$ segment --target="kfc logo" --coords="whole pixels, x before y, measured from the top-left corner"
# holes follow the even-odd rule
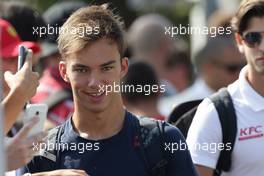
[[[242,141],[240,140],[245,140],[255,138],[262,137],[263,135],[262,125],[257,125],[259,126],[254,126],[246,128],[241,128],[239,134],[239,140]]]

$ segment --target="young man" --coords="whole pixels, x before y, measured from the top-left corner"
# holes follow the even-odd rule
[[[264,165],[263,161],[264,153],[261,152],[264,146],[264,119],[264,44],[263,36],[264,26],[264,0],[246,0],[241,3],[238,11],[232,21],[237,44],[240,51],[245,57],[247,61],[247,65],[242,70],[237,81],[227,87],[228,91],[231,96],[236,114],[237,132],[231,159],[231,170],[228,172],[222,172],[222,175],[227,176],[253,176],[260,176],[264,175]],[[193,161],[196,165],[201,176],[212,176],[217,163],[221,147],[210,150],[204,150],[200,148],[194,147],[197,144],[221,144],[223,136],[219,119],[215,108],[213,104],[209,99],[205,99],[199,106],[189,131],[187,140]]]
[[[80,9],[71,15],[68,20],[64,24],[58,40],[60,52],[64,60],[59,65],[61,75],[65,81],[70,83],[73,91],[74,105],[74,111],[73,116],[60,127],[61,130],[57,134],[60,144],[78,145],[72,148],[57,150],[56,156],[49,153],[45,156],[38,156],[34,158],[32,162],[27,165],[26,171],[32,173],[60,169],[81,169],[91,176],[101,175],[130,176],[141,176],[150,175],[145,165],[146,158],[154,160],[156,156],[164,152],[167,162],[165,170],[167,176],[192,176],[196,175],[189,153],[187,149],[171,151],[165,150],[165,145],[159,146],[160,150],[150,156],[143,158],[141,154],[140,145],[142,145],[135,134],[140,129],[135,127],[135,123],[139,122],[135,116],[124,109],[120,92],[108,92],[100,90],[101,87],[119,84],[122,77],[126,74],[128,67],[128,59],[122,57],[125,48],[123,30],[118,16],[116,16],[104,5],[100,6],[92,6]],[[178,130],[164,122],[162,124],[164,132],[163,140],[166,144],[172,143],[175,145],[185,142]],[[85,34],[80,31],[83,27],[87,29]],[[80,147],[86,145],[85,149]]]

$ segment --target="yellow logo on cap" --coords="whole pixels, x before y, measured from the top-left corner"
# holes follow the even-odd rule
[[[8,27],[7,31],[12,37],[16,37],[17,35],[17,34],[16,30],[12,27],[10,27],[12,26]]]

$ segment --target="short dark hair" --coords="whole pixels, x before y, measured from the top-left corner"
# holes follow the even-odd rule
[[[242,34],[246,29],[248,25],[249,20],[253,17],[263,17],[264,15],[264,0],[243,0],[240,5],[238,10],[234,17],[232,18],[231,23],[234,31],[240,34]]]
[[[61,32],[58,39],[58,46],[59,50],[63,57],[65,57],[70,54],[81,50],[88,45],[100,39],[105,38],[109,39],[117,44],[118,49],[121,57],[123,56],[126,46],[125,43],[123,26],[125,25],[119,16],[113,14],[112,10],[109,9],[107,3],[99,6],[95,5],[81,8],[72,14],[62,26],[62,31],[68,31],[72,28],[77,28],[84,24],[85,29],[88,25],[91,28],[98,28],[100,33],[91,33],[80,37],[79,33],[65,32]]]
[[[129,67],[128,71],[126,75],[122,81],[123,86],[127,85],[136,87],[139,86],[143,87],[146,85],[152,86],[155,85],[159,85],[159,83],[157,75],[155,71],[150,65],[145,62],[139,61],[132,61],[129,65]],[[146,95],[144,91],[142,92],[136,92],[138,91],[132,92],[122,92],[123,97],[128,103],[133,104],[134,104],[140,101],[145,101],[151,99],[155,97],[158,97],[158,93],[154,92],[150,89],[149,95]]]
[[[225,50],[226,49],[230,49],[230,50],[234,49],[238,51],[235,42],[232,37],[228,37],[216,36],[218,37],[210,38],[207,42],[205,46],[197,53],[194,59],[194,65],[196,68],[198,72],[200,72],[202,68],[202,65],[209,63],[211,63],[217,59],[217,60],[221,59],[222,54]],[[217,53],[219,54],[216,54]]]
[[[45,21],[44,20],[37,10],[33,9],[23,2],[16,1],[12,1],[8,2],[4,2],[0,3],[0,17],[6,20],[12,24],[16,30],[22,41],[39,41],[42,39],[39,35],[35,34],[34,35],[34,30],[33,28],[41,27],[45,27],[46,25]]]

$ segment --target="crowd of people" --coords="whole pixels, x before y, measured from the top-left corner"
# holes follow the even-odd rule
[[[207,26],[232,28],[232,34],[209,36],[204,47],[191,60],[187,44],[182,38],[166,35],[165,29],[174,23],[160,14],[153,13],[140,16],[129,26],[125,28],[123,19],[115,13],[107,4],[93,5],[75,1],[58,2],[51,6],[42,14],[27,4],[19,1],[0,2],[0,45],[2,101],[5,150],[6,175],[59,176],[101,176],[105,175],[128,176],[242,176],[261,176],[264,172],[262,158],[264,130],[264,87],[264,0],[243,0],[234,14],[229,14],[218,11],[211,16]],[[48,105],[48,113],[42,132],[29,136],[30,131],[41,119],[35,118],[25,124],[23,121],[26,103],[36,104],[43,103]],[[24,65],[18,70],[19,45],[25,46],[28,50]],[[40,29],[46,29],[40,36]],[[49,27],[54,32],[46,32]],[[186,131],[182,131],[182,123]]]

